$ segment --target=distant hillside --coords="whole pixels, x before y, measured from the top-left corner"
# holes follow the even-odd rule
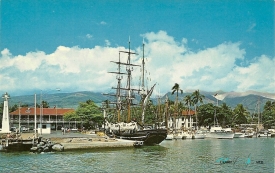
[[[86,91],[81,92],[67,93],[60,93],[43,95],[41,98],[49,103],[50,107],[54,107],[55,105],[60,108],[77,108],[80,102],[84,102],[90,99],[94,101],[97,105],[101,106],[101,103],[105,100],[110,100],[114,101],[114,97],[103,95],[102,93]],[[275,101],[275,100],[270,98],[275,98],[275,94],[254,92],[250,91],[250,92],[241,93],[231,92],[228,93],[220,91],[218,93],[219,104],[224,103],[233,108],[238,104],[243,104],[245,108],[249,110],[250,112],[254,112],[259,99],[260,103],[261,110],[263,110],[263,107],[268,100]],[[27,95],[23,96],[15,96],[14,98],[12,95],[9,101],[10,106],[16,104],[18,105],[20,101],[22,105],[23,104],[28,104],[30,107],[34,105],[34,95]],[[218,92],[209,92],[201,91],[199,92],[205,96],[204,103],[211,103],[216,104],[217,100],[213,95]],[[172,95],[170,91],[168,93],[161,97],[161,102],[164,103],[167,95],[168,99],[174,101],[176,97],[176,94]],[[190,92],[179,94],[179,101],[183,102],[183,98],[187,95],[192,95],[192,90]],[[40,95],[37,95],[36,102],[40,104]],[[151,98],[154,104],[157,104],[157,98]],[[139,99],[139,97],[136,98]]]
[[[42,96],[42,100],[46,101],[49,103],[50,107],[52,107],[56,106],[60,108],[77,108],[80,102],[84,102],[90,99],[91,100],[98,104],[102,104],[100,103],[108,98],[100,93],[85,91],[81,91],[83,92],[65,93],[48,94]],[[12,105],[16,104],[18,105],[20,101],[22,105],[23,104],[27,104],[30,106],[34,106],[34,95],[28,95],[24,96],[18,96],[12,97],[12,95],[10,101],[9,99],[9,104]],[[40,95],[36,95],[36,101],[39,105],[40,101]]]
[[[244,107],[252,113],[255,112],[255,109],[257,105],[258,101],[260,101],[260,110],[262,111],[264,106],[267,101],[275,101],[275,99],[270,99],[275,98],[274,96],[275,94],[269,94],[261,93],[257,92],[258,95],[247,93],[240,93],[236,94],[236,92],[234,95],[230,94],[220,91],[219,92],[222,97],[217,96],[215,99],[214,95],[218,92],[210,92],[200,91],[201,94],[205,96],[203,103],[208,103],[217,104],[217,97],[218,99],[218,104],[220,105],[223,103],[225,103],[232,108],[236,107],[238,103],[239,104],[243,104]],[[191,92],[187,93],[179,94],[179,98],[178,99],[183,102],[184,97],[187,95],[191,95],[193,93]],[[171,92],[169,92],[166,94],[170,101],[171,100],[175,100],[176,98],[176,94],[171,95]],[[160,99],[164,101],[166,96],[164,96]],[[157,103],[157,99],[154,99],[154,103]],[[264,97],[264,96],[268,96],[267,95],[271,98]]]

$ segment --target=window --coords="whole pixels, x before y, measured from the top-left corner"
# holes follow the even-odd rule
[[[42,125],[42,129],[46,129],[46,125]]]

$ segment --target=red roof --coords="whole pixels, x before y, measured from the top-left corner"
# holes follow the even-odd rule
[[[43,108],[43,115],[63,115],[67,112],[70,112],[75,110],[71,108]],[[35,108],[21,107],[20,110],[20,115],[34,115],[35,111]],[[19,115],[19,109],[18,109],[12,112],[8,114],[12,115]],[[36,108],[36,115],[40,115],[40,110],[41,110],[40,108]]]
[[[182,113],[183,116],[194,115],[195,115],[195,111],[191,110],[190,111],[186,110],[183,110]]]

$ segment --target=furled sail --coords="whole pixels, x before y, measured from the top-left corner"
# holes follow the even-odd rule
[[[150,89],[143,102],[143,106],[142,117],[142,124],[144,124],[144,118],[146,106],[151,95],[156,84],[155,83],[151,89]]]

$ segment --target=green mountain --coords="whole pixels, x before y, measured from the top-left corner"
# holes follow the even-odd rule
[[[82,91],[83,92],[65,93],[61,93],[42,95],[36,95],[36,103],[40,104],[40,100],[47,101],[51,107],[57,106],[59,108],[77,108],[80,102],[84,102],[90,99],[95,102],[99,107],[104,100],[115,101],[115,97],[104,95],[98,92]],[[225,103],[233,109],[237,104],[243,104],[249,111],[253,113],[255,111],[258,101],[260,101],[260,110],[263,110],[263,107],[268,100],[275,101],[274,99],[268,98],[261,95],[266,95],[265,93],[261,94],[262,93],[245,93],[247,94],[239,93],[229,93],[218,91],[223,94],[223,98],[218,100],[219,104]],[[9,104],[10,106],[22,104],[26,104],[30,107],[34,106],[35,99],[35,95],[27,95],[23,96],[10,96]],[[210,92],[200,91],[201,94],[205,96],[204,103],[210,103],[217,104],[217,99],[213,95],[217,92]],[[168,99],[174,101],[176,98],[176,94],[171,95],[170,91],[160,98],[162,103],[164,103],[167,95]],[[179,95],[178,100],[183,102],[184,97],[193,93],[190,91]],[[157,104],[157,98],[151,98],[154,104]],[[138,95],[136,99],[140,99]],[[275,94],[271,94],[272,96]]]
[[[91,100],[95,102],[96,104],[101,105],[101,102],[109,98],[100,93],[96,92],[82,91],[83,92],[65,93],[61,93],[42,95],[36,95],[36,103],[38,104],[42,101],[40,100],[46,101],[48,102],[50,107],[52,107],[56,106],[59,108],[77,108],[80,102],[84,102],[90,99]],[[21,106],[22,104],[26,104],[32,107],[35,105],[35,96],[33,95],[27,95],[23,96],[19,96],[11,97],[9,101],[9,105],[11,106],[17,104],[18,106],[20,102]]]

